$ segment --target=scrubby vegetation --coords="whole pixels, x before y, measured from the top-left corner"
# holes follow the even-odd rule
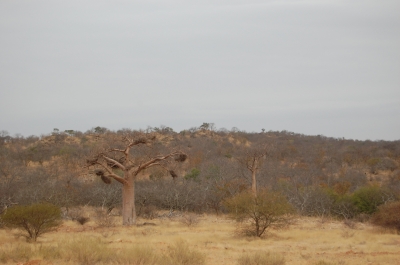
[[[145,214],[144,210],[149,207],[161,209],[219,213],[225,210],[221,203],[226,199],[252,186],[251,173],[241,161],[245,160],[251,149],[265,146],[265,156],[261,156],[257,171],[257,188],[268,187],[285,195],[299,213],[305,215],[333,215],[345,218],[352,218],[359,213],[372,214],[380,204],[397,200],[400,189],[400,141],[361,141],[295,134],[287,131],[277,132],[249,133],[234,129],[230,131],[204,125],[177,133],[168,127],[149,128],[141,133],[151,132],[157,139],[151,150],[152,154],[162,153],[177,147],[188,155],[188,160],[167,170],[154,167],[141,172],[136,185],[136,202],[138,215]],[[121,188],[114,180],[109,186],[101,185],[101,178],[97,176],[93,170],[82,170],[87,160],[95,152],[107,146],[117,148],[116,144],[124,135],[138,133],[127,129],[114,132],[101,127],[97,127],[84,133],[71,130],[63,132],[56,130],[49,135],[24,137],[18,136],[12,137],[3,132],[0,138],[0,203],[2,208],[16,204],[25,205],[45,201],[64,208],[67,212],[71,206],[86,205],[99,206],[109,211],[121,205]],[[132,156],[138,158],[150,155],[147,149],[142,147],[132,151]],[[116,167],[115,175],[123,174]]]
[[[85,265],[98,264],[121,264],[144,265],[200,265],[204,264],[205,259],[203,254],[195,250],[190,250],[183,240],[180,240],[170,246],[164,255],[158,253],[149,247],[141,246],[132,246],[119,250],[110,248],[106,242],[97,237],[79,238],[69,239],[59,241],[56,245],[52,246],[15,244],[6,244],[0,251],[0,263],[6,263],[12,261],[28,261],[39,257],[45,260],[56,262],[62,262],[70,264],[81,264]]]
[[[3,217],[0,221],[0,227],[8,222],[5,216],[17,208],[40,203],[52,204],[60,209],[63,220],[72,220],[82,229],[93,226],[113,232],[121,222],[122,189],[120,185],[127,171],[154,159],[154,164],[138,172],[135,178],[135,204],[137,217],[153,220],[164,218],[179,217],[179,223],[187,229],[196,229],[202,224],[197,214],[214,214],[221,216],[251,207],[239,207],[239,198],[252,194],[244,205],[253,205],[255,219],[236,215],[235,220],[252,225],[253,229],[250,234],[260,237],[269,229],[270,221],[262,211],[260,206],[271,206],[270,202],[264,204],[260,202],[265,191],[281,201],[283,212],[276,212],[280,218],[290,212],[306,218],[312,216],[321,220],[338,219],[349,229],[355,229],[357,222],[369,220],[380,226],[397,229],[396,208],[400,198],[400,141],[361,141],[321,136],[310,136],[283,131],[244,132],[235,128],[231,130],[217,129],[211,124],[207,123],[178,133],[165,126],[138,131],[127,129],[112,131],[99,126],[86,132],[70,130],[63,132],[56,130],[47,135],[26,137],[9,135],[4,131],[0,133],[0,213]],[[151,146],[141,138],[127,140],[139,144],[129,152],[129,161],[118,155],[123,150],[127,135],[150,135]],[[90,215],[83,211],[83,207],[92,207],[97,210]],[[169,154],[173,153],[169,160],[160,160],[160,154]],[[350,238],[353,233],[346,230],[346,236]],[[17,251],[29,253],[28,248]],[[151,234],[151,230],[144,230],[145,234]]]
[[[136,207],[138,215],[152,215],[148,210],[166,209],[172,211],[211,212],[220,213],[226,211],[221,202],[252,186],[252,173],[243,161],[250,161],[248,155],[261,146],[265,147],[265,154],[261,155],[257,167],[257,188],[261,189],[265,187],[283,194],[299,214],[310,216],[335,216],[347,219],[352,218],[362,213],[372,214],[380,204],[398,200],[400,191],[400,141],[362,141],[296,134],[287,131],[254,133],[243,132],[235,128],[231,130],[218,129],[206,123],[198,127],[176,133],[170,127],[148,128],[140,133],[151,133],[157,138],[150,150],[143,147],[133,150],[131,155],[136,159],[175,149],[181,150],[189,156],[186,161],[168,168],[156,167],[149,168],[140,173],[136,185]],[[62,207],[64,216],[68,218],[68,212],[71,207],[82,205],[98,206],[109,213],[115,208],[121,206],[122,190],[116,180],[107,185],[102,185],[102,181],[95,170],[83,170],[88,158],[104,147],[120,148],[116,144],[125,134],[135,135],[138,131],[129,130],[111,131],[102,127],[97,127],[84,133],[71,130],[63,132],[56,130],[48,135],[24,137],[7,135],[3,130],[0,139],[0,201],[1,209],[7,206],[47,202]],[[116,176],[123,174],[118,168],[113,166]]]

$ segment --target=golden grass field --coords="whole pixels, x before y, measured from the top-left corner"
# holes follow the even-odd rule
[[[115,260],[112,256],[130,253],[147,256],[159,257],[158,260],[138,262],[134,264],[165,264],[166,255],[177,245],[182,244],[195,254],[202,254],[205,259],[204,264],[238,264],[238,259],[244,255],[251,255],[268,252],[284,257],[285,264],[316,264],[320,265],[335,264],[341,265],[394,264],[400,264],[400,236],[392,232],[378,229],[368,224],[358,223],[352,230],[342,222],[328,219],[299,217],[289,228],[282,230],[270,230],[263,239],[239,236],[235,234],[236,224],[225,216],[207,215],[198,215],[199,224],[188,226],[182,222],[181,217],[147,220],[139,219],[137,223],[150,222],[156,226],[146,226],[99,228],[93,220],[83,225],[72,221],[66,221],[56,231],[46,234],[39,238],[37,243],[26,243],[24,237],[16,237],[16,230],[0,230],[0,264],[27,264],[32,265],[43,264],[133,264],[126,259]],[[96,257],[96,251],[109,253],[110,259]],[[94,246],[90,246],[94,242],[102,245]],[[183,264],[192,264],[191,260]],[[84,254],[85,248],[88,253]]]

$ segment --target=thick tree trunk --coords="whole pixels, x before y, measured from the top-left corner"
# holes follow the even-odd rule
[[[136,219],[135,198],[135,183],[134,179],[130,179],[128,183],[123,185],[122,196],[123,196],[122,201],[123,199],[122,209],[123,225],[128,226],[135,225],[136,223]]]

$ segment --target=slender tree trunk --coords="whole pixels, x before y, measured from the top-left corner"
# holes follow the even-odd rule
[[[257,195],[257,186],[256,173],[256,169],[253,169],[252,172],[252,191],[254,195]]]
[[[131,180],[130,178],[128,183],[123,185],[122,195],[123,197],[122,213],[123,221],[123,225],[128,226],[130,226],[136,224],[136,219],[135,198],[135,182],[133,178]]]

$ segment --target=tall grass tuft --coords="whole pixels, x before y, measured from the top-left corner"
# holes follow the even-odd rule
[[[0,251],[0,262],[2,263],[6,263],[10,261],[27,261],[33,256],[34,252],[34,251],[30,245],[17,243],[18,244],[5,244],[1,246]]]
[[[256,253],[251,255],[249,254],[245,254],[239,257],[238,261],[238,265],[283,265],[285,264],[285,260],[283,256],[276,254],[272,254],[269,252],[263,252],[261,253]]]
[[[111,250],[107,248],[106,244],[101,242],[100,238],[91,237],[87,238],[80,238],[72,240],[64,241],[60,242],[59,247],[61,255],[64,260],[76,262],[83,265],[87,265],[94,264],[102,262],[108,262],[112,256]]]
[[[205,255],[202,253],[195,250],[190,250],[188,246],[186,241],[180,239],[173,245],[169,247],[167,255],[168,264],[175,265],[201,265],[205,264]]]
[[[117,249],[111,248],[107,243],[102,242],[100,238],[94,237],[82,238],[61,241],[56,245],[34,245],[26,243],[6,244],[2,245],[0,252],[0,263],[21,262],[26,262],[34,258],[38,258],[56,263],[59,261],[68,262],[68,264],[80,264],[84,265],[99,264],[118,264],[141,265],[149,265],[164,264],[160,256],[154,254],[151,248],[140,246],[142,247],[133,246],[126,248]]]
[[[160,256],[156,255],[152,249],[148,247],[140,247],[132,246],[131,248],[127,248],[119,251],[113,260],[115,262],[119,264],[145,265],[155,265],[162,264],[162,260]]]

